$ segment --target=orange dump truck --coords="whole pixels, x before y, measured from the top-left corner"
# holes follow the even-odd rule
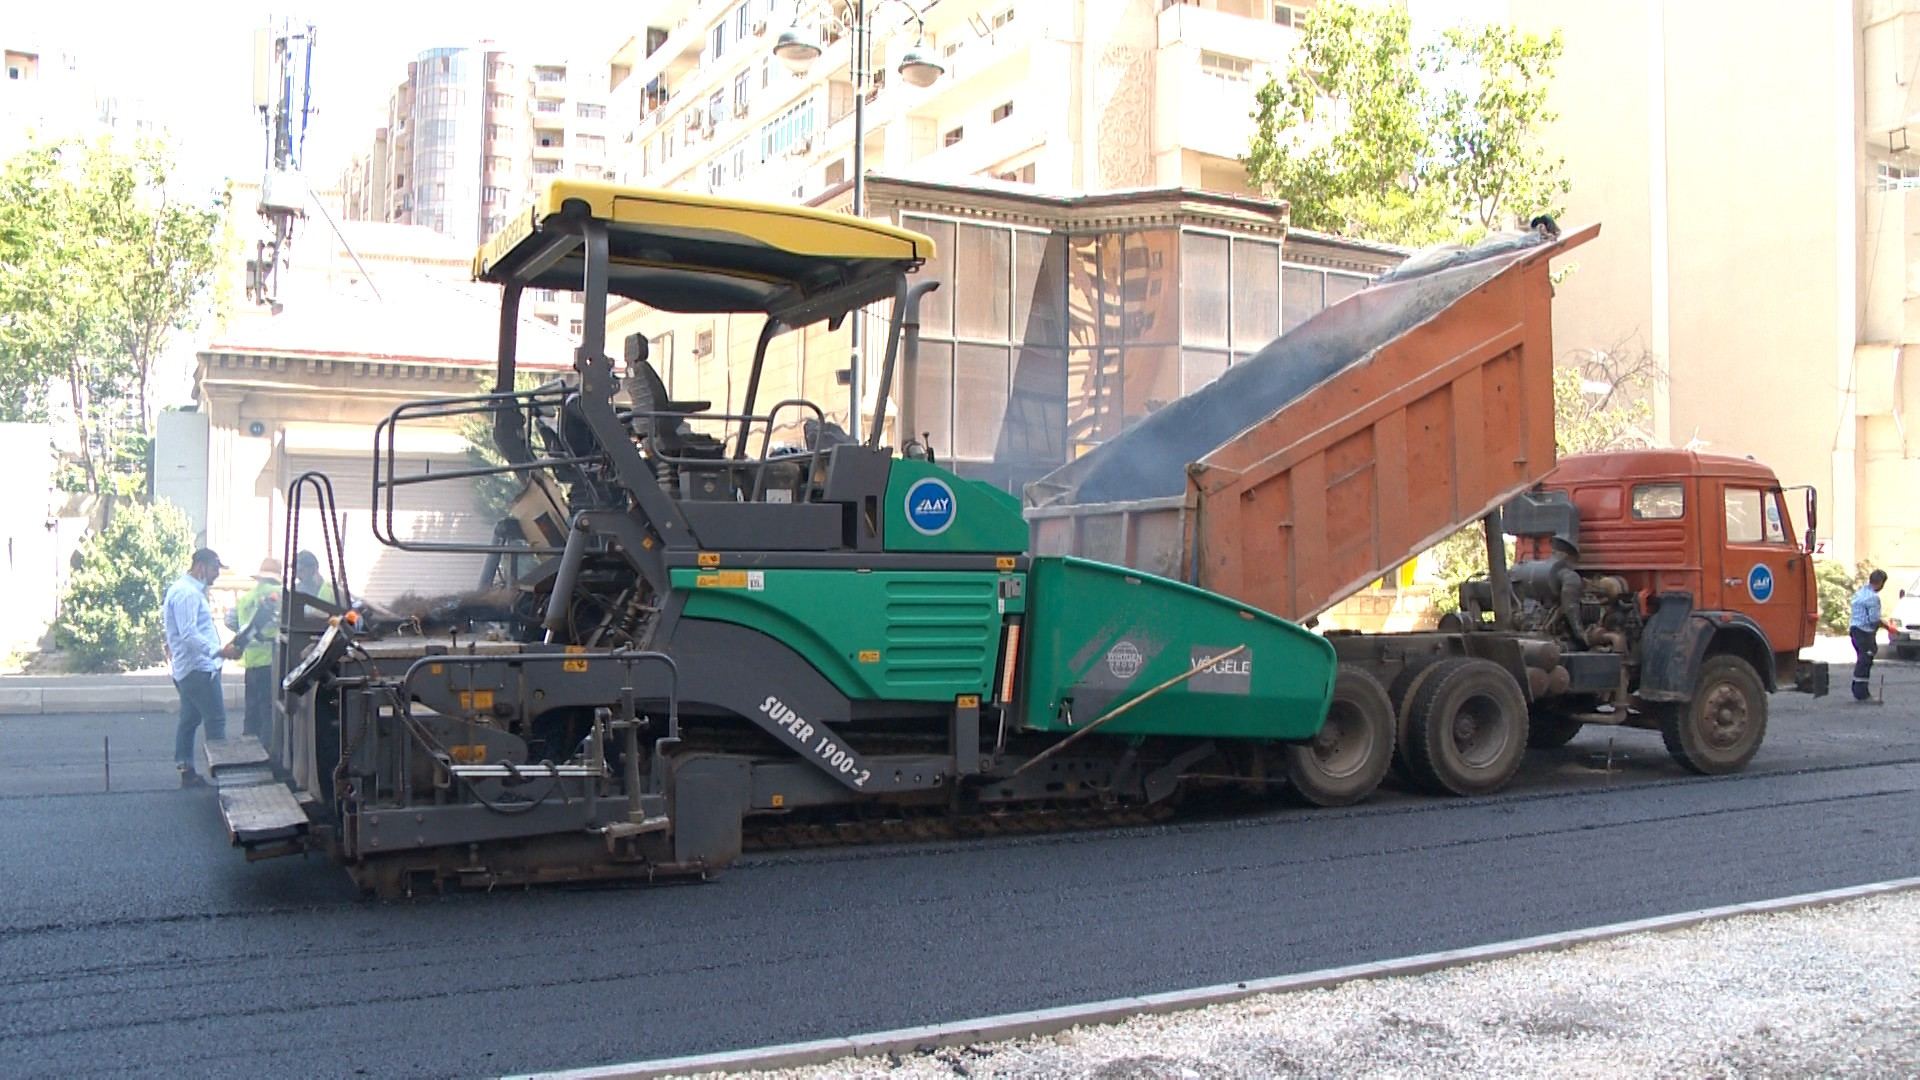
[[[1486,794],[1509,782],[1527,747],[1562,746],[1588,723],[1659,730],[1675,760],[1701,774],[1742,769],[1765,737],[1768,692],[1784,686],[1824,694],[1826,672],[1796,660],[1813,635],[1816,604],[1810,559],[1812,492],[1806,492],[1807,534],[1796,535],[1782,484],[1755,461],[1664,450],[1586,455],[1555,462],[1550,259],[1596,236],[1598,225],[1563,237],[1550,228],[1417,258],[1279,339],[1258,355],[1027,488],[1034,553],[1083,555],[1191,583],[1306,623],[1458,529],[1484,521],[1491,573],[1462,587],[1461,610],[1432,632],[1328,635],[1342,662],[1332,707],[1315,752],[1319,774],[1289,778],[1309,801],[1335,805],[1366,797],[1396,759],[1411,780],[1437,793]],[[1508,567],[1504,535],[1517,537],[1517,560]]]

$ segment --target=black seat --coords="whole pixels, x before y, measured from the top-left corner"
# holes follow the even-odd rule
[[[710,435],[693,431],[684,416],[709,410],[712,402],[671,400],[664,383],[648,361],[648,349],[645,337],[637,334],[627,338],[625,359],[630,378],[630,392],[633,399],[633,418],[640,432],[660,455],[671,457],[717,459],[723,456],[724,448],[720,440]]]

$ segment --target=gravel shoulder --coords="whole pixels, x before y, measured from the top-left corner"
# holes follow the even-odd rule
[[[1602,1077],[1912,1077],[1920,1074],[1920,890],[1787,913],[1740,917],[1678,931],[1644,934],[1416,976],[1348,983],[1327,989],[1252,998],[1238,1003],[1007,1042],[948,1048],[905,1057],[844,1060],[819,1067],[749,1074],[777,1080],[1092,1077],[1107,1080],[1237,1077],[1340,1077],[1453,1078],[1463,1076]]]

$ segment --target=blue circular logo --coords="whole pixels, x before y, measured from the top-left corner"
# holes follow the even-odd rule
[[[929,536],[939,535],[951,527],[956,515],[956,504],[953,491],[944,481],[926,477],[914,483],[908,490],[905,501],[905,511],[908,522],[917,532]]]
[[[1774,589],[1774,577],[1770,569],[1764,564],[1755,564],[1749,572],[1747,582],[1750,594],[1756,602],[1765,602],[1769,600]]]

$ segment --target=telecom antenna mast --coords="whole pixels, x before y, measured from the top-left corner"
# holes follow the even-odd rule
[[[265,237],[256,240],[256,256],[249,263],[248,296],[257,303],[278,308],[279,271],[285,263],[297,223],[305,219],[308,189],[301,171],[307,124],[312,113],[311,96],[312,56],[316,38],[315,26],[282,19],[269,27],[255,30],[253,103],[265,136],[264,171],[258,210],[265,226]]]

